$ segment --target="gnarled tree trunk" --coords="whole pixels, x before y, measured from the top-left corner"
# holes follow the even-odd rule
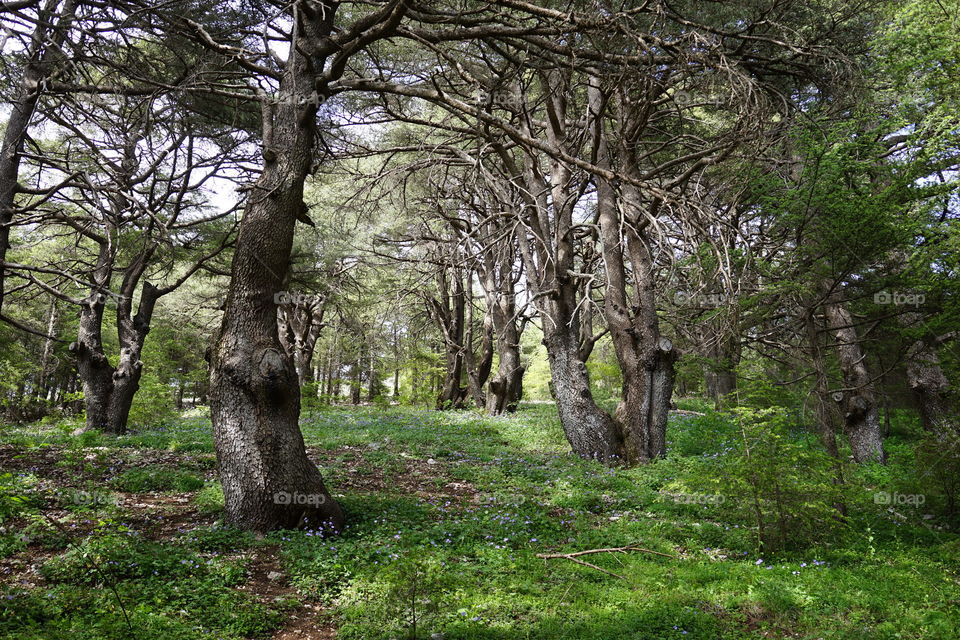
[[[883,447],[883,440],[873,382],[865,363],[865,355],[861,347],[859,338],[851,316],[842,302],[830,300],[824,306],[827,323],[834,336],[835,346],[845,388],[837,397],[844,417],[845,432],[849,441],[854,459],[857,463],[871,461],[884,462],[886,457]]]
[[[942,369],[938,353],[936,340],[917,340],[907,352],[906,367],[907,381],[913,391],[924,428],[931,433],[940,436],[960,431],[957,408],[952,401],[950,383]]]
[[[292,4],[291,47],[280,82],[279,98],[274,102],[264,97],[264,169],[251,190],[239,231],[224,316],[211,356],[210,401],[219,473],[224,492],[227,521],[239,527],[260,531],[284,528],[309,527],[339,532],[344,522],[343,512],[327,491],[317,466],[308,458],[298,423],[300,407],[299,381],[291,358],[286,354],[278,334],[276,295],[282,288],[288,272],[296,220],[302,210],[304,181],[310,170],[316,130],[317,92],[326,90],[315,81],[323,72],[323,61],[314,58],[333,30],[334,7],[310,1]]]

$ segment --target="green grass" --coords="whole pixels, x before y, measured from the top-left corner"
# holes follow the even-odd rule
[[[0,638],[126,638],[125,621],[106,583],[114,583],[140,638],[265,637],[282,622],[286,604],[260,604],[235,588],[244,580],[247,559],[278,552],[281,568],[300,597],[326,605],[342,640],[411,638],[415,613],[417,638],[442,633],[445,639],[756,639],[774,637],[841,639],[949,639],[960,637],[960,539],[917,508],[895,517],[871,500],[872,491],[899,483],[909,463],[908,442],[892,441],[895,468],[848,469],[850,516],[823,540],[804,540],[776,553],[758,553],[752,522],[731,505],[677,501],[670,497],[677,487],[695,487],[736,451],[736,429],[720,414],[674,417],[668,436],[673,451],[667,459],[634,470],[611,469],[570,456],[552,407],[536,404],[514,416],[491,418],[475,413],[368,407],[326,409],[303,416],[302,427],[307,445],[320,451],[326,480],[350,517],[342,536],[325,539],[311,531],[278,531],[262,541],[226,527],[197,527],[166,540],[144,540],[135,529],[116,522],[99,527],[41,565],[49,583],[33,588],[7,587],[0,597]],[[98,438],[93,446],[158,448],[167,451],[210,451],[196,416],[159,432],[143,432],[112,441]],[[672,556],[638,552],[592,555],[584,559],[622,578],[562,559],[537,559],[536,554],[631,545]],[[206,513],[222,512],[222,493],[214,482],[201,487],[193,502]],[[10,434],[22,447],[35,447],[51,433],[22,429]],[[0,504],[13,520],[33,504],[7,500]],[[37,480],[10,476],[6,483],[24,493]],[[789,436],[798,447],[816,446],[804,433]],[[128,487],[130,469],[113,481]],[[80,446],[58,434],[57,446]],[[164,489],[184,490],[165,480]]]

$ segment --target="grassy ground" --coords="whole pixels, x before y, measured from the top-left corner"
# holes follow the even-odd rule
[[[310,453],[349,515],[350,525],[342,536],[328,540],[309,531],[278,532],[262,539],[220,526],[222,496],[216,483],[209,424],[203,415],[186,416],[174,425],[118,438],[71,434],[71,424],[5,428],[0,439],[0,638],[23,640],[270,638],[621,639],[725,638],[950,639],[960,637],[960,542],[917,506],[879,507],[868,497],[890,480],[890,469],[849,470],[848,519],[822,514],[808,494],[796,493],[776,521],[790,532],[785,544],[761,547],[749,500],[736,496],[739,466],[725,462],[737,455],[734,424],[726,416],[677,414],[670,425],[671,456],[651,466],[617,471],[569,456],[552,406],[527,406],[516,416],[492,419],[468,412],[452,413],[370,407],[319,411],[305,416],[301,424]],[[785,458],[801,485],[810,466],[802,456],[810,439],[793,433]],[[592,566],[535,555],[631,545],[647,550],[579,556]]]

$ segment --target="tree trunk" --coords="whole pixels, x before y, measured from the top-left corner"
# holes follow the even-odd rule
[[[933,434],[940,436],[959,431],[956,407],[950,403],[950,383],[942,369],[935,345],[925,340],[918,340],[908,349],[906,370],[907,380],[915,396],[924,429]]]
[[[239,527],[259,531],[303,527],[340,531],[344,522],[343,512],[330,495],[315,464],[308,457],[299,427],[300,391],[296,370],[279,339],[275,296],[283,287],[289,268],[295,223],[303,207],[303,186],[311,166],[316,129],[317,93],[315,78],[324,71],[309,55],[332,31],[333,9],[308,2],[293,4],[292,41],[276,101],[264,99],[264,167],[249,196],[238,235],[223,321],[211,356],[210,402],[219,474],[224,492],[227,522]]]
[[[293,360],[300,387],[313,381],[313,370],[311,365],[317,341],[321,332],[326,305],[322,297],[313,297],[306,300],[301,300],[302,295],[282,294],[278,297],[281,303],[278,309],[279,335],[286,352]]]
[[[550,314],[550,321],[545,321],[544,342],[547,350],[554,392],[561,424],[574,452],[582,457],[608,463],[622,462],[624,457],[622,433],[610,415],[597,406],[592,396],[586,364],[579,357],[579,333],[567,326],[553,321],[560,314]],[[546,324],[554,328],[546,329]]]
[[[722,325],[720,321],[714,319],[710,324],[707,339],[707,351],[706,355],[709,361],[705,368],[704,377],[706,395],[714,401],[716,408],[720,408],[724,405],[726,397],[737,389],[737,382],[736,369],[741,357],[741,347],[739,337],[736,333],[736,328]]]
[[[512,233],[497,246],[487,248],[483,260],[483,277],[481,281],[486,298],[487,314],[491,321],[496,338],[496,350],[499,358],[497,374],[490,382],[486,400],[486,411],[492,415],[515,411],[522,396],[522,381],[524,369],[521,363],[520,342],[520,330],[517,317],[514,275],[514,265],[516,253],[516,237]]]
[[[842,302],[828,301],[824,307],[828,325],[834,335],[835,345],[845,388],[838,401],[844,414],[845,432],[850,443],[854,459],[858,463],[870,461],[884,462],[886,457],[883,447],[883,441],[874,389],[865,361],[865,357],[851,316]]]
[[[474,305],[470,294],[468,301],[470,310],[468,323],[469,329],[469,336],[465,343],[464,353],[469,393],[478,409],[483,409],[487,401],[484,389],[491,372],[494,352],[494,327],[489,308],[485,311],[482,323],[482,332],[479,359],[474,355],[474,331],[475,327],[474,314]]]
[[[369,357],[367,401],[372,403],[379,395],[379,381],[375,367],[375,360],[371,352]]]
[[[466,298],[462,279],[455,269],[449,279],[446,270],[441,270],[438,276],[438,289],[439,297],[430,297],[427,302],[432,316],[443,334],[445,359],[445,368],[436,403],[437,410],[463,408],[468,390],[460,384],[463,378],[465,361],[464,351],[465,319]]]
[[[675,353],[671,342],[660,335],[656,304],[656,285],[653,259],[644,219],[640,214],[643,205],[636,187],[622,184],[619,191],[605,178],[596,175],[598,216],[600,227],[601,250],[607,286],[603,311],[623,378],[621,397],[614,416],[623,444],[622,456],[628,466],[647,462],[666,454],[666,427],[673,388]],[[599,119],[603,98],[595,85],[589,91],[591,111],[598,119],[594,126],[599,165],[608,169],[612,164]],[[629,256],[635,300],[630,300],[627,265]],[[656,203],[650,216],[656,216]]]
[[[666,428],[674,375],[673,364],[676,358],[671,342],[660,336],[655,303],[655,287],[652,261],[646,239],[637,229],[628,229],[629,238],[625,239],[613,189],[603,180],[598,180],[598,207],[601,231],[602,252],[607,280],[604,313],[623,378],[621,398],[614,415],[624,441],[623,460],[629,465],[648,462],[666,453]],[[638,304],[633,312],[628,298],[623,246],[625,241],[629,249]]]
[[[361,368],[360,361],[358,360],[351,365],[351,403],[354,405],[359,405],[361,401],[361,390],[362,386],[361,375]]]

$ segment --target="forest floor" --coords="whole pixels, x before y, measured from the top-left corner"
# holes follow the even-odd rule
[[[310,531],[283,531],[262,538],[221,526],[222,494],[216,480],[209,420],[197,411],[170,425],[115,438],[94,434],[74,435],[71,422],[0,428],[0,638],[26,640],[258,638],[295,639],[708,639],[722,638],[953,639],[960,637],[960,538],[920,504],[877,505],[873,491],[895,489],[898,456],[909,449],[909,438],[890,438],[891,466],[846,470],[848,517],[818,511],[816,497],[794,491],[805,482],[803,456],[786,459],[797,471],[774,479],[777,499],[767,499],[762,473],[756,483],[722,483],[744,471],[730,415],[679,413],[671,418],[669,458],[641,468],[615,470],[570,456],[552,406],[537,404],[508,417],[387,407],[330,408],[306,413],[301,424],[310,454],[350,518],[347,530],[328,540]],[[630,546],[643,549],[561,558],[536,556]],[[812,445],[808,434],[793,433],[793,455]],[[758,542],[760,524],[776,533],[762,548]],[[784,490],[787,508],[769,511]]]

